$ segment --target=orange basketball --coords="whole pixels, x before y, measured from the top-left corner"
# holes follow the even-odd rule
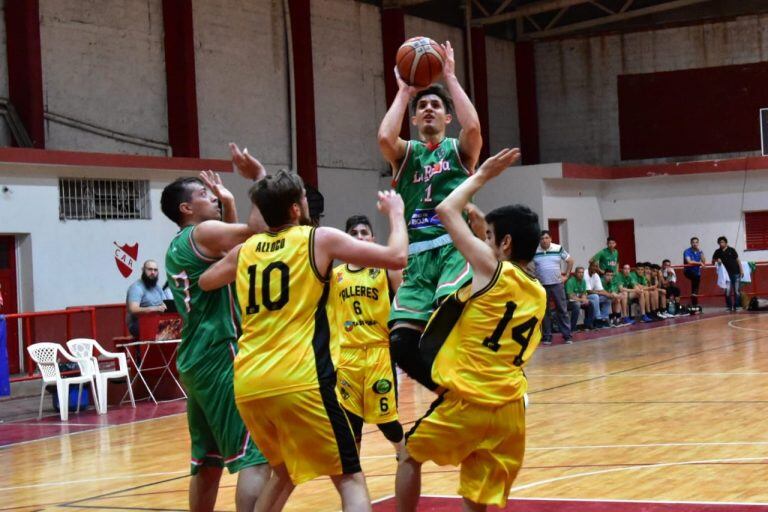
[[[414,37],[404,42],[397,51],[396,64],[400,76],[407,84],[418,87],[427,87],[436,81],[442,73],[445,53],[442,47],[432,39],[425,37]]]

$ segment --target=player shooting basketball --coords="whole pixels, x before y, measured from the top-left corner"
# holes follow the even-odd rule
[[[409,238],[409,258],[403,281],[394,300],[390,317],[390,337],[392,353],[397,364],[413,378],[430,389],[438,388],[430,376],[429,364],[421,356],[418,349],[419,337],[436,304],[471,279],[471,271],[465,259],[456,249],[434,210],[446,196],[472,174],[477,164],[482,145],[482,137],[477,112],[456,78],[454,52],[449,41],[442,46],[446,56],[443,68],[445,87],[434,85],[424,89],[418,89],[405,83],[396,71],[399,90],[379,129],[378,140],[382,154],[391,164],[393,171],[393,185],[405,202],[405,215]],[[406,141],[399,136],[401,124],[410,102],[411,123],[418,128],[419,139]],[[446,128],[453,120],[454,111],[461,128],[458,139],[446,137]]]

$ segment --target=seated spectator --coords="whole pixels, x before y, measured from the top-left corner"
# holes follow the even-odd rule
[[[625,317],[625,323],[630,324],[634,323],[631,313],[631,304],[636,301],[639,305],[642,322],[650,322],[653,320],[645,314],[647,305],[646,298],[647,296],[638,280],[638,276],[635,272],[631,272],[630,264],[623,264],[621,274],[617,277],[620,281],[620,290],[627,294],[627,317]]]
[[[676,273],[669,259],[663,260],[660,275],[662,286],[667,290],[667,297],[668,301],[676,303],[679,299],[680,295],[680,290],[676,283]]]
[[[141,278],[135,282],[129,287],[126,298],[127,310],[126,320],[130,334],[137,339],[139,335],[139,324],[137,316],[142,314],[164,312],[166,308],[164,303],[165,295],[162,289],[158,284],[158,275],[159,271],[157,263],[153,260],[148,260],[143,263]]]
[[[627,294],[621,291],[620,283],[621,279],[616,279],[613,271],[607,268],[602,277],[602,283],[603,289],[611,295],[612,301],[612,312],[609,318],[610,325],[617,327],[622,324],[622,319],[628,318],[627,305]]]
[[[667,310],[667,291],[662,285],[660,276],[661,270],[660,266],[658,265],[647,262],[645,265],[646,280],[648,281],[649,293],[650,294],[654,295],[656,306],[650,313],[653,316],[660,319],[665,319],[670,317],[666,310]]]
[[[587,298],[592,304],[593,309],[595,312],[595,319],[594,326],[598,328],[610,327],[609,318],[611,314],[612,304],[614,298],[613,294],[604,290],[598,269],[597,263],[593,261],[589,265],[588,272],[586,276],[587,290]]]
[[[571,319],[570,326],[572,331],[576,329],[580,312],[583,307],[585,311],[584,329],[588,330],[592,329],[595,312],[593,305],[587,298],[587,283],[584,277],[584,267],[579,266],[575,270],[574,275],[567,280],[565,286],[565,292],[568,299],[568,309],[571,313]]]

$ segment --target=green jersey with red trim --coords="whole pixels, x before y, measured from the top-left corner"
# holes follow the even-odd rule
[[[471,174],[461,161],[457,139],[445,137],[437,146],[430,146],[423,142],[415,140],[408,141],[405,157],[393,180],[394,189],[402,196],[405,206],[405,218],[408,229],[409,241],[413,243],[430,241],[447,234],[435,211],[436,206]]]
[[[198,281],[203,272],[218,260],[204,255],[196,245],[193,238],[194,226],[189,226],[182,229],[173,239],[166,254],[165,264],[168,282],[178,311],[183,321],[182,340],[177,356],[177,366],[180,372],[188,370],[211,353],[210,348],[217,345],[236,341],[239,335],[240,315],[234,288],[230,285],[208,292],[203,291],[199,286]]]

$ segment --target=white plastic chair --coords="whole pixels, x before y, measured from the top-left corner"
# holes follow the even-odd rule
[[[78,383],[77,413],[79,410],[83,384],[90,383],[97,410],[99,409],[95,385],[95,377],[92,362],[74,357],[67,353],[61,345],[57,343],[41,342],[32,345],[26,348],[30,356],[39,367],[43,381],[42,385],[38,420],[42,417],[42,412],[45,389],[48,384],[56,383],[60,412],[61,421],[68,421],[69,403],[69,385]],[[61,377],[58,364],[59,354],[68,361],[77,363],[82,375],[69,377]]]
[[[83,338],[78,338],[67,341],[67,346],[69,350],[75,357],[87,359],[92,362],[97,387],[99,403],[99,413],[104,415],[107,411],[107,387],[109,379],[126,378],[131,405],[135,408],[135,402],[132,389],[128,367],[125,354],[106,351],[96,340]],[[118,359],[118,369],[109,371],[101,371],[97,357],[94,353],[94,349],[101,356],[112,359]]]

